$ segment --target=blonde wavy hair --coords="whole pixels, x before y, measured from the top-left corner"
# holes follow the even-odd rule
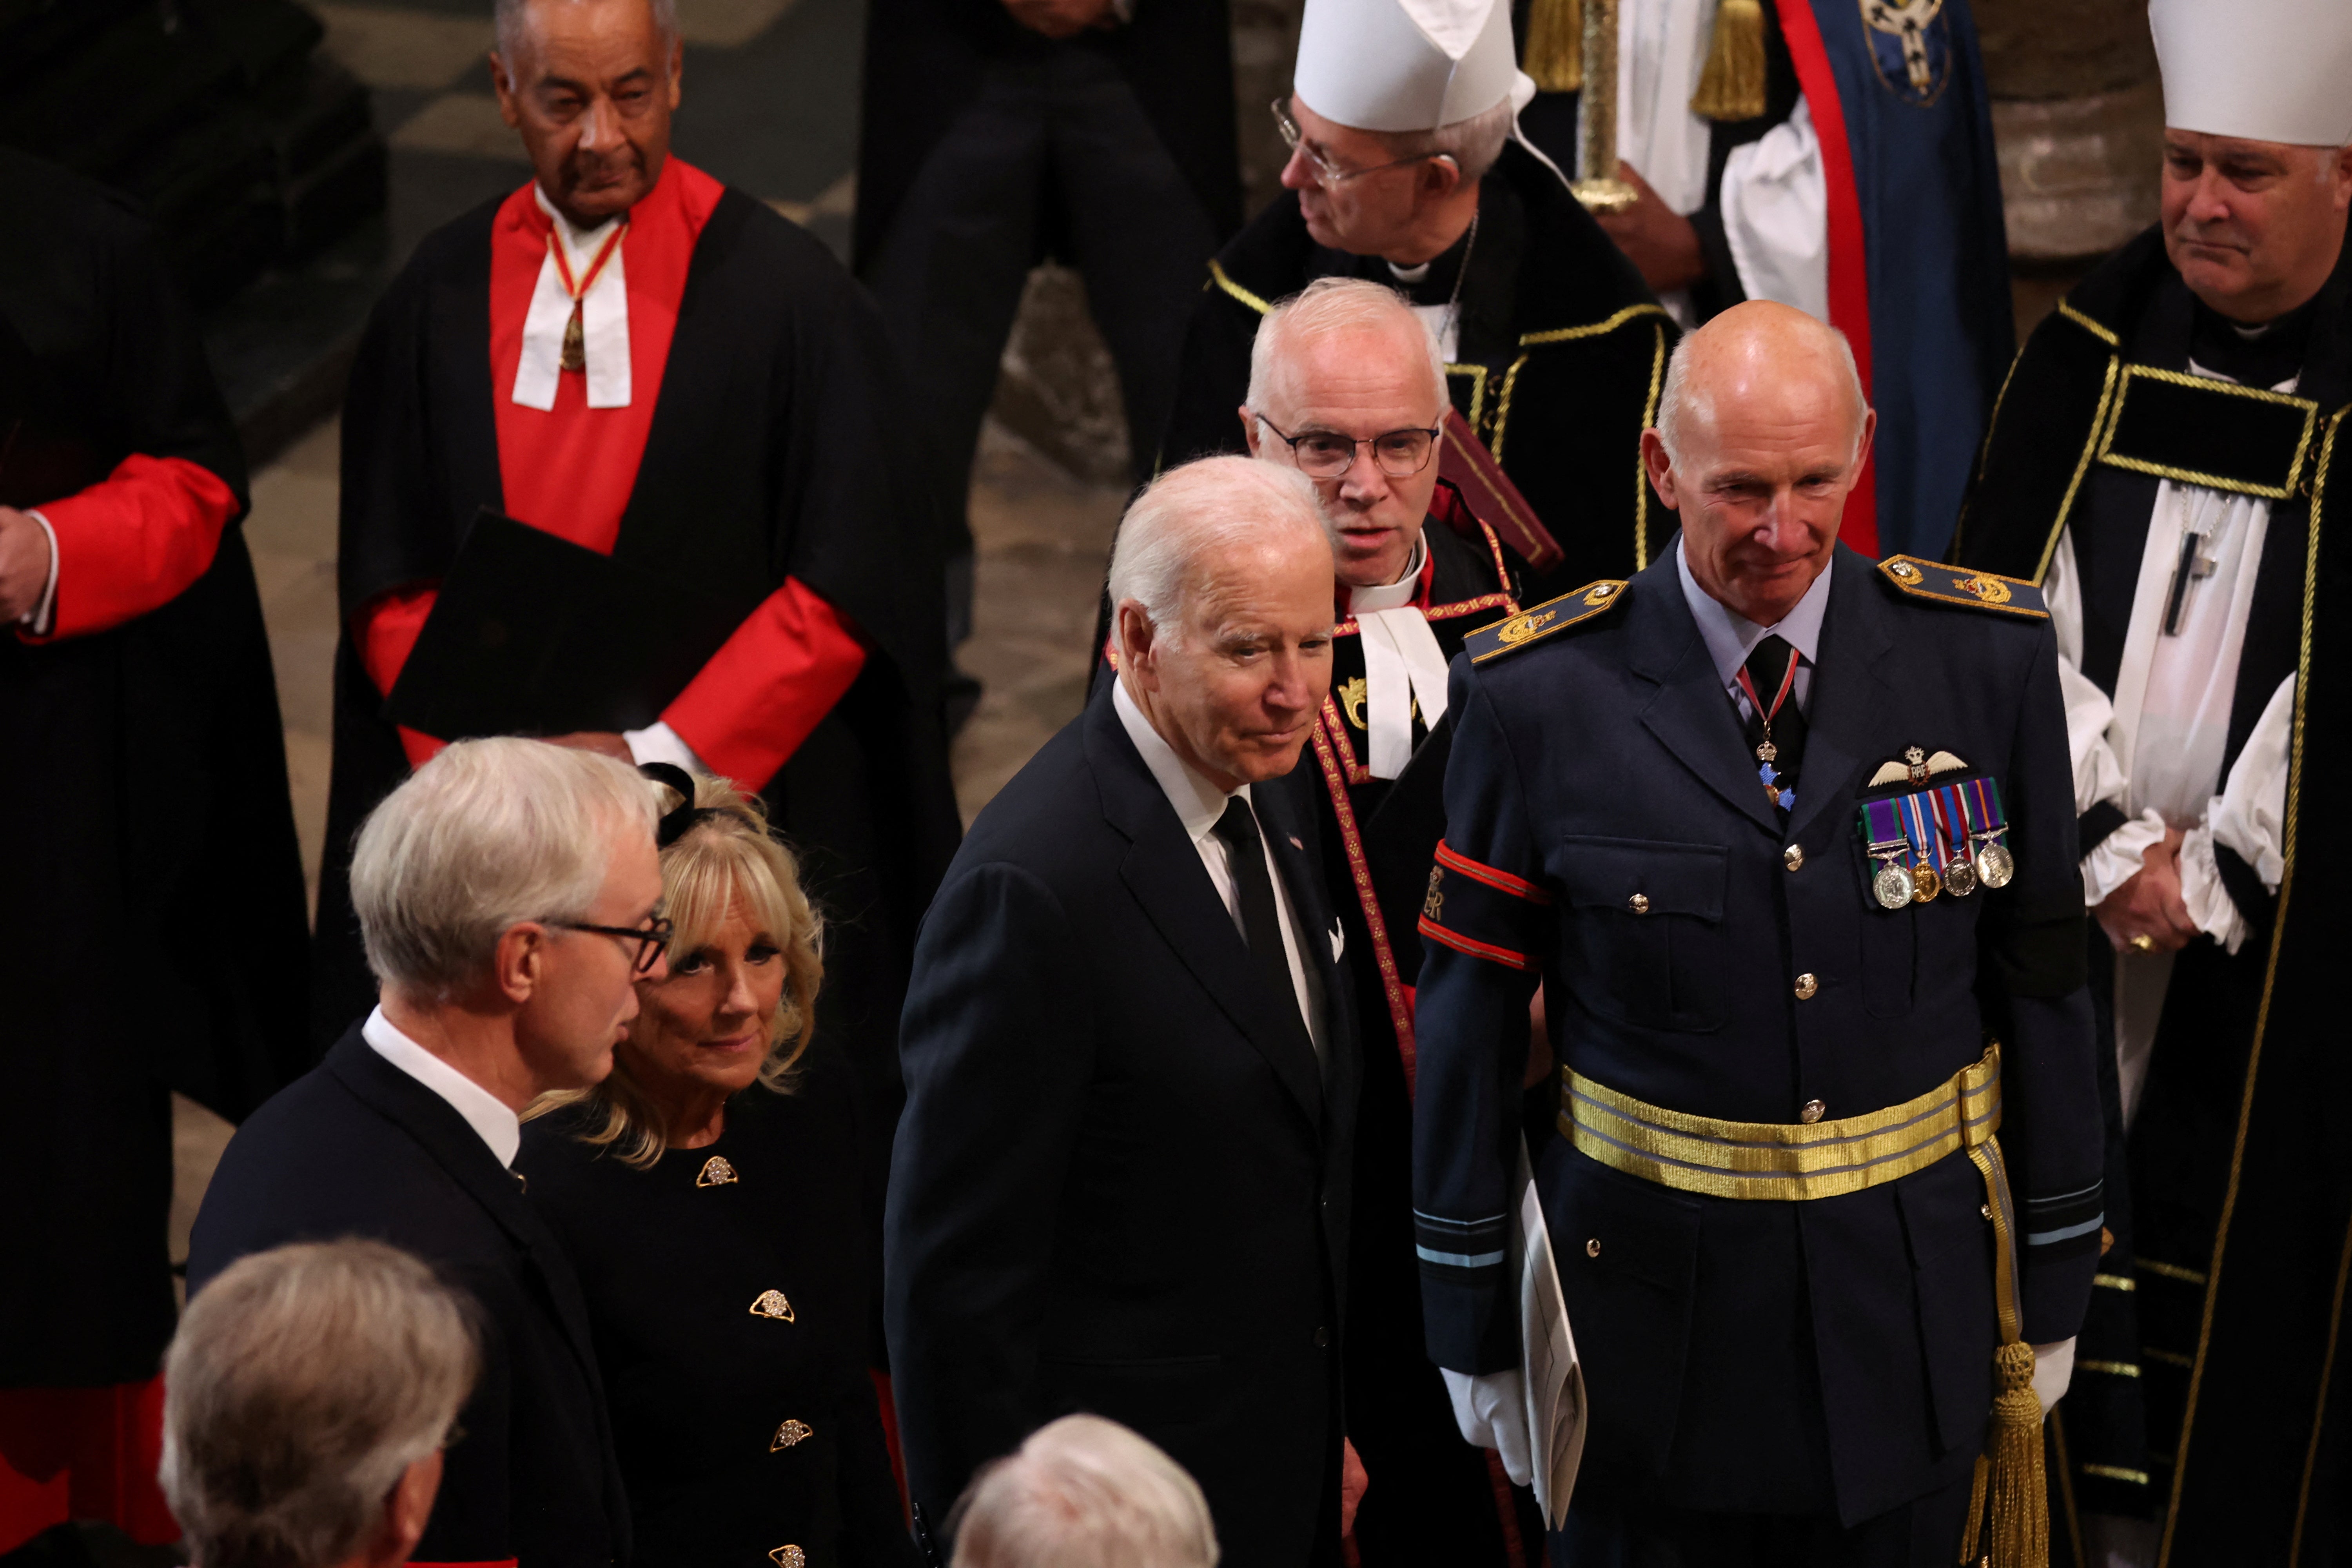
[[[815,1005],[823,976],[823,921],[801,886],[796,857],[769,828],[761,803],[721,778],[698,777],[693,805],[698,813],[691,826],[660,853],[666,912],[674,924],[669,953],[673,962],[693,953],[714,938],[740,900],[756,931],[775,943],[785,963],[785,984],[757,1083],[773,1093],[792,1093],[795,1070],[815,1031]],[[624,1052],[616,1050],[611,1073],[593,1089],[551,1092],[530,1105],[526,1120],[573,1104],[591,1107],[578,1137],[592,1146],[613,1149],[625,1165],[650,1169],[667,1150],[666,1129],[630,1071]],[[664,799],[675,798],[676,789],[663,784]]]

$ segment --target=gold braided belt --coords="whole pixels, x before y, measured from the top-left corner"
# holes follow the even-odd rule
[[[1909,1175],[1962,1150],[1988,1143],[2001,1123],[1999,1047],[1996,1043],[1979,1060],[1937,1088],[1901,1104],[1846,1119],[1790,1124],[1720,1121],[1654,1107],[1564,1068],[1560,1130],[1581,1152],[1607,1166],[1667,1187],[1732,1199],[1811,1200],[1852,1193]]]

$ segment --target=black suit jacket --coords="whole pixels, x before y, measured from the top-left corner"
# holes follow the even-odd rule
[[[887,1224],[887,1319],[910,1486],[933,1520],[942,1519],[975,1468],[1057,1415],[1087,1409],[1129,1425],[1168,1450],[1204,1488],[1229,1568],[1295,1568],[1336,1545],[1337,1363],[1358,1068],[1349,991],[1332,950],[1333,918],[1314,860],[1314,828],[1295,790],[1260,785],[1252,795],[1323,984],[1328,1047],[1323,1069],[1294,1029],[1278,1027],[1242,941],[1171,805],[1120,725],[1106,681],[1084,713],[1045,747],[979,817],[922,929],[901,1039],[908,1098],[896,1148]]]
[[[369,1236],[415,1253],[478,1301],[484,1349],[483,1374],[458,1421],[464,1436],[449,1449],[440,1496],[414,1560],[420,1563],[520,1562],[520,1568],[603,1568],[629,1559],[629,1522],[583,1299],[570,1264],[509,1173],[453,1107],[380,1056],[352,1026],[322,1062],[247,1120],[224,1154],[194,1226],[187,1279],[192,1295],[239,1257],[290,1242]]]

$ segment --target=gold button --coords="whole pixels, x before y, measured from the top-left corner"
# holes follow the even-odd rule
[[[1784,865],[1787,870],[1793,873],[1802,868],[1805,858],[1801,846],[1791,843],[1784,848],[1783,856]]]
[[[1601,1241],[1595,1237],[1588,1239],[1585,1248],[1588,1257],[1597,1258],[1601,1251]]]
[[[1980,1213],[1984,1220],[1990,1223],[1994,1219],[1993,1211],[1990,1204],[1980,1205]]]
[[[1801,1119],[1804,1123],[1811,1124],[1820,1121],[1824,1114],[1826,1109],[1823,1101],[1814,1099],[1807,1101],[1801,1109]]]
[[[1650,908],[1650,901],[1644,894],[1637,893],[1629,898],[1628,906],[1632,912],[1637,915],[1646,914]]]
[[[1808,1000],[1815,995],[1819,988],[1817,977],[1812,973],[1803,973],[1797,976],[1794,990],[1795,996],[1801,1000]]]

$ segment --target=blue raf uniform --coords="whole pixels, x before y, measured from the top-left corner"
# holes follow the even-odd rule
[[[1978,1458],[1991,1449],[1995,1563],[2032,1527],[2004,1508],[1997,1394],[2019,1465],[2040,1452],[2030,1347],[2075,1334],[2100,1249],[2102,1145],[2068,752],[2051,626],[2032,584],[1901,557],[1876,563],[1840,546],[1812,602],[1812,644],[1778,729],[1804,738],[1759,763],[1760,725],[1732,694],[1699,619],[1762,635],[1700,596],[1675,550],[1627,584],[1599,583],[1476,633],[1452,668],[1445,830],[1423,915],[1413,1200],[1430,1355],[1444,1367],[1478,1375],[1518,1365],[1518,1286],[1506,1271],[1531,994],[1542,981],[1563,1110],[1533,1169],[1587,1391],[1590,1426],[1560,1561],[1722,1562],[1841,1542],[1841,1562],[1949,1562],[1960,1533],[1976,1540]]]

